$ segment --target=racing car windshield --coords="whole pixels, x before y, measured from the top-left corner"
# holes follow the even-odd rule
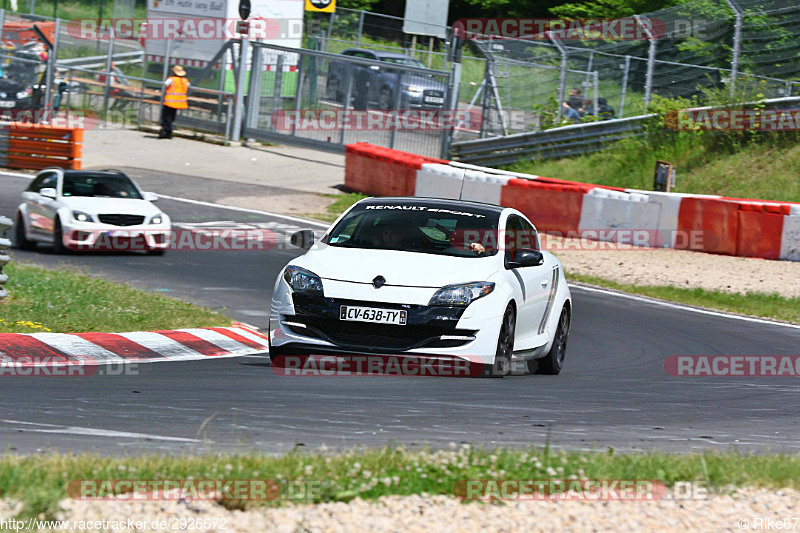
[[[71,174],[64,176],[64,180],[62,188],[62,195],[66,197],[70,196],[91,197],[103,197],[133,199],[143,199],[134,183],[126,176],[122,175],[113,175]]]
[[[331,246],[370,249],[395,250],[461,257],[483,257],[497,254],[497,242],[499,215],[489,212],[483,212],[416,205],[366,205],[353,209],[336,225],[324,241]]]

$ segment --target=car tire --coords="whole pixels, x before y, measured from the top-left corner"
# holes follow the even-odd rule
[[[28,240],[25,234],[24,223],[24,219],[20,213],[17,217],[15,224],[15,247],[21,250],[33,250],[36,246],[36,242]]]
[[[288,352],[280,348],[274,347],[271,345],[271,341],[268,341],[268,346],[269,350],[268,354],[270,358],[271,364],[276,367],[283,367],[283,359],[276,359],[281,356],[286,355]]]
[[[563,367],[564,357],[565,359],[568,338],[570,319],[568,308],[566,306],[562,308],[552,347],[546,356],[540,359],[528,361],[529,370],[538,374],[553,375],[558,375]],[[532,364],[536,364],[536,370],[531,369]]]
[[[516,319],[516,315],[513,306],[509,305],[504,313],[500,330],[495,357],[493,364],[484,364],[483,375],[487,377],[502,378],[510,372],[511,364],[511,358],[513,351]]]
[[[383,87],[380,92],[379,97],[378,107],[383,110],[389,110],[393,109],[393,94],[391,89],[387,87]]]
[[[158,249],[154,250],[147,250],[147,255],[156,256],[163,256],[166,252],[166,250],[162,249]]]
[[[55,254],[66,254],[71,251],[64,245],[63,238],[63,231],[61,223],[59,218],[56,218],[54,226],[53,239],[53,250]]]

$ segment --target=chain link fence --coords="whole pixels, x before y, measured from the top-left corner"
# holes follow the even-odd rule
[[[254,77],[249,80],[246,115],[243,136],[270,141],[288,141],[320,148],[341,151],[346,143],[365,142],[429,156],[440,156],[445,142],[449,140],[449,122],[446,116],[449,73],[425,68],[421,64],[398,57],[377,58],[360,55],[347,56],[312,50],[299,50],[256,42],[251,48]]]

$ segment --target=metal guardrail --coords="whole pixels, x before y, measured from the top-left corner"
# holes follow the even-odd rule
[[[5,265],[11,260],[8,254],[8,250],[11,246],[10,240],[6,238],[0,238],[0,300],[7,296],[7,292],[3,285],[8,281],[8,275],[3,272],[3,265]],[[6,217],[0,216],[0,235],[4,235],[6,231],[12,226],[11,220]]]
[[[456,142],[451,145],[450,157],[459,162],[485,165],[489,166],[510,164],[523,159],[551,159],[591,153],[606,149],[620,140],[643,135],[646,122],[657,115],[650,114],[641,116],[571,125],[540,131],[483,139]],[[736,104],[735,108],[746,108],[750,106],[761,105],[767,108],[775,108],[785,104],[800,104],[800,97],[784,97],[754,102]],[[693,107],[692,110],[711,110],[722,106]]]
[[[458,161],[492,166],[510,164],[522,159],[536,158],[541,159],[557,158],[599,151],[622,139],[644,135],[643,127],[646,121],[655,115],[643,116],[564,126],[548,130],[484,139],[456,142],[451,144],[451,157]]]
[[[86,68],[104,67],[107,63],[108,59],[108,55],[99,55],[95,56],[83,57],[78,58],[62,59],[57,61],[57,66],[80,66]],[[144,55],[144,51],[137,51],[133,52],[126,52],[113,54],[112,61],[119,64],[132,63],[139,63],[143,61]]]

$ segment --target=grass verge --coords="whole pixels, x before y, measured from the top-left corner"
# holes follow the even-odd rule
[[[795,323],[800,323],[800,298],[787,298],[775,293],[769,294],[765,293],[749,292],[745,294],[733,293],[698,288],[690,289],[671,286],[647,286],[624,284],[598,277],[566,272],[567,280],[581,282],[630,293],[643,295],[668,301],[726,311],[747,315],[772,319]]]
[[[53,455],[7,456],[0,461],[0,488],[4,497],[24,501],[23,515],[54,514],[59,500],[67,498],[67,487],[72,480],[161,480],[244,479],[275,480],[281,488],[290,480],[294,486],[307,484],[316,488],[310,492],[296,492],[293,497],[284,491],[273,501],[225,501],[225,507],[239,509],[263,505],[273,506],[300,501],[307,502],[348,501],[355,498],[372,499],[388,495],[434,494],[452,495],[457,482],[473,479],[497,479],[538,480],[551,479],[660,480],[670,487],[679,482],[697,483],[713,493],[728,490],[732,487],[796,488],[800,479],[800,455],[745,455],[731,452],[676,455],[657,453],[617,455],[611,448],[606,452],[555,452],[546,448],[511,449],[480,449],[452,444],[450,449],[412,452],[399,448],[344,452],[338,455],[295,453],[279,456],[255,455],[229,455],[174,457],[157,456],[119,457]]]
[[[336,199],[333,203],[326,207],[327,212],[310,214],[305,215],[311,218],[331,223],[337,219],[340,215],[356,202],[368,197],[369,196],[359,193],[346,193],[344,194],[323,194],[322,197]]]
[[[509,166],[510,170],[543,176],[601,185],[652,190],[655,162],[662,159],[671,162],[677,167],[676,187],[672,192],[719,195],[731,197],[800,202],[800,182],[797,178],[797,170],[800,166],[800,144],[786,135],[784,139],[772,139],[759,142],[744,143],[734,148],[721,149],[707,136],[678,134],[669,142],[648,144],[634,140],[622,141],[612,148],[592,155],[542,161],[525,161]]]
[[[48,270],[12,262],[3,268],[9,276],[7,287],[10,296],[0,302],[0,332],[13,333],[29,333],[39,331],[68,332],[115,332],[221,326],[230,325],[230,319],[214,311],[160,295],[145,292],[126,286],[64,270]]]

